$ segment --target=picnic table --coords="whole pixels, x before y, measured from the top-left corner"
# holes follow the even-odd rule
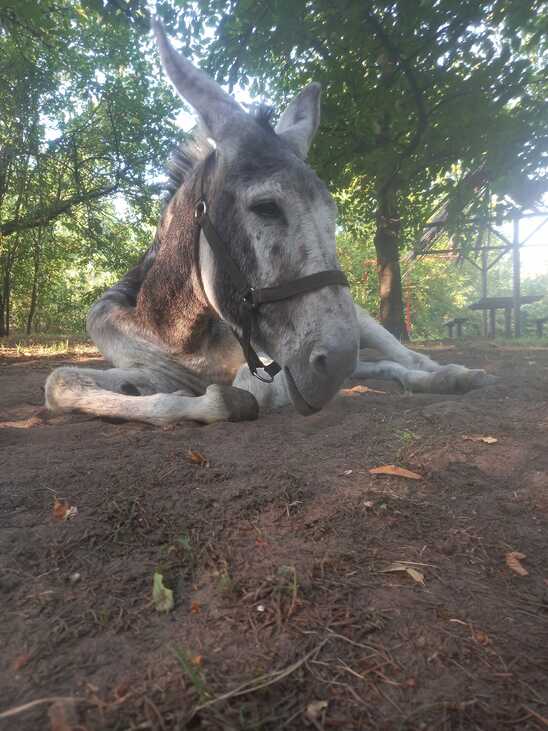
[[[489,297],[483,298],[473,304],[469,305],[469,309],[487,311],[489,312],[489,320],[488,337],[495,337],[496,311],[502,308],[505,312],[505,333],[506,337],[512,337],[512,310],[514,306],[514,298],[511,296],[499,296],[497,297]],[[541,300],[544,295],[524,295],[519,298],[520,305],[527,305]]]
[[[463,325],[470,319],[465,317],[456,317],[444,323],[444,326],[448,327],[449,338],[453,338],[453,331],[456,326],[457,332],[457,337],[462,337],[463,333]]]

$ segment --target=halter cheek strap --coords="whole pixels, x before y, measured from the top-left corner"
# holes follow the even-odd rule
[[[199,241],[200,230],[203,233],[217,261],[228,274],[235,287],[237,300],[239,304],[239,326],[241,334],[235,328],[231,328],[240,343],[250,371],[259,380],[270,383],[281,369],[280,365],[274,361],[266,365],[260,359],[251,344],[252,324],[262,305],[281,301],[331,285],[350,286],[344,273],[339,270],[326,270],[275,286],[258,289],[252,287],[229,254],[227,248],[210,220],[204,189],[204,177],[202,172],[201,187],[201,196],[195,205],[194,217],[198,227],[196,240]],[[205,162],[205,169],[211,165],[212,154]],[[258,368],[266,373],[266,377],[258,374]]]

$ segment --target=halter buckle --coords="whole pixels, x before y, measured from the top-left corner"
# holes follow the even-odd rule
[[[242,303],[247,307],[252,310],[256,310],[258,306],[253,300],[253,296],[256,288],[250,287],[246,293],[242,295]]]
[[[201,199],[195,204],[194,213],[194,217],[198,222],[202,220],[205,216],[207,212],[207,205],[205,200]]]

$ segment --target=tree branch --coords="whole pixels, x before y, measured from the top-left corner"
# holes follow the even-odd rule
[[[68,198],[45,210],[36,210],[24,218],[19,220],[15,219],[6,222],[0,225],[0,235],[5,236],[17,232],[34,228],[38,226],[44,226],[50,221],[67,212],[75,206],[81,203],[99,199],[116,191],[120,187],[118,182],[105,188],[79,193]]]
[[[379,21],[371,10],[365,9],[365,21],[371,28],[393,63],[397,65],[404,74],[416,106],[417,122],[414,136],[405,148],[401,152],[392,172],[382,186],[381,191],[389,187],[393,180],[400,170],[404,160],[408,159],[417,148],[427,127],[429,122],[422,91],[418,83],[411,65],[389,38]]]

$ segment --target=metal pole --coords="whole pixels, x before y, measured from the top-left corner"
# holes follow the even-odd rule
[[[488,251],[484,248],[482,252],[481,272],[482,276],[481,285],[481,298],[483,299],[487,297],[488,291]],[[485,308],[482,313],[483,317],[483,337],[489,337],[488,328],[488,314]]]
[[[519,224],[519,217],[513,218],[513,240],[512,244],[513,260],[513,298],[514,320],[514,333],[516,338],[520,338],[521,332],[520,301],[520,286],[521,282],[520,259]]]

